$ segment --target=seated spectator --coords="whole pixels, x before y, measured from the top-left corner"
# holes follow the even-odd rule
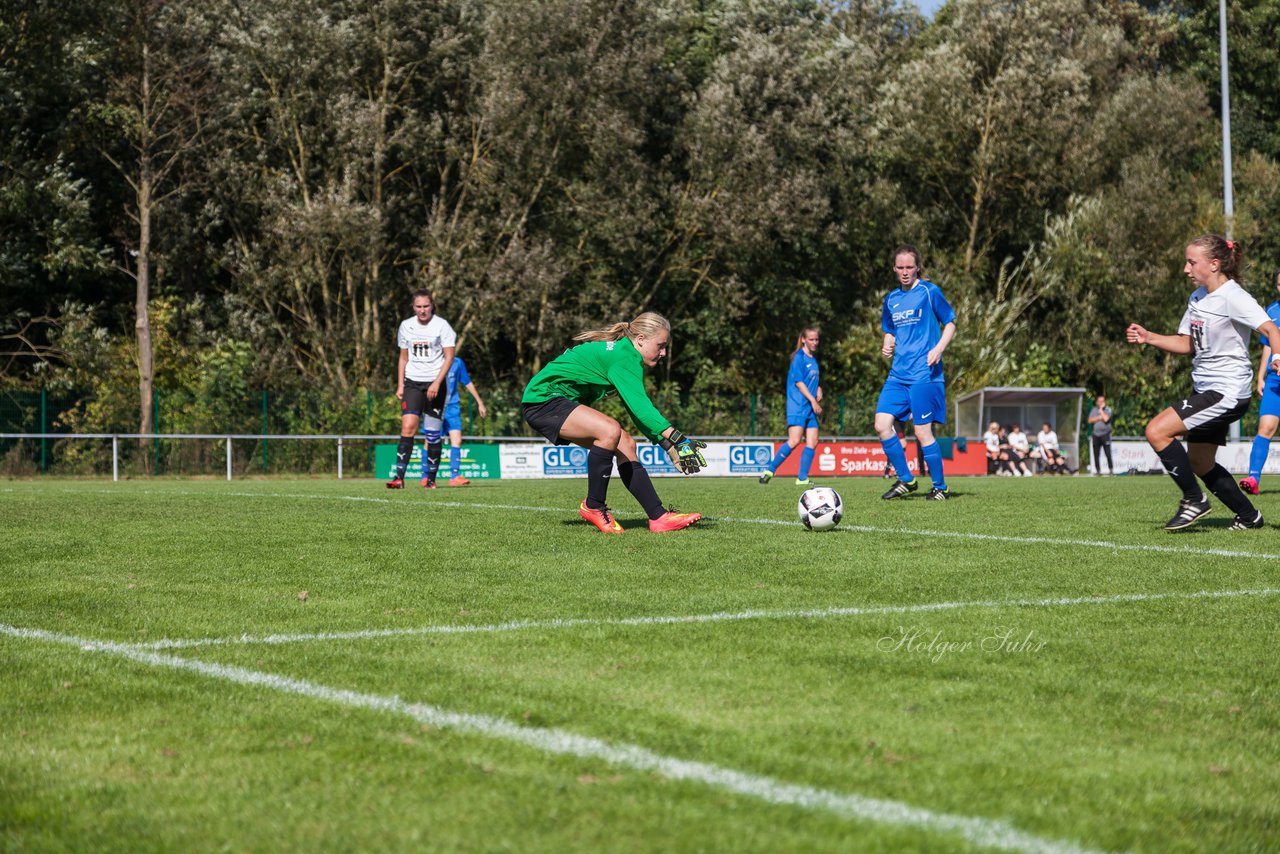
[[[996,422],[991,422],[987,432],[983,435],[982,439],[986,447],[987,465],[987,471],[988,475],[1000,473],[1002,469],[1000,463],[1001,459],[999,447],[1000,443],[1000,425]]]
[[[1018,423],[1014,423],[1011,427],[1008,436],[1010,447],[1017,453],[1020,458],[1019,466],[1024,476],[1029,476],[1033,473],[1029,468],[1026,461],[1033,458],[1029,440],[1027,436]]]
[[[1069,473],[1065,456],[1061,454],[1057,435],[1049,423],[1045,422],[1037,436],[1037,452],[1047,472],[1058,474],[1065,474]]]
[[[1002,447],[1007,447],[1010,466],[1015,476],[1031,477],[1032,473],[1025,461],[1026,457],[1029,452],[1029,442],[1025,434],[1021,429],[1019,424],[1014,423],[1008,433],[1003,436]]]

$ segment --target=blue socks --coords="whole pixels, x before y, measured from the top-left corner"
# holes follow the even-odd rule
[[[814,456],[814,449],[807,447],[803,449],[799,467],[798,479],[802,481],[807,480]]]
[[[933,487],[943,490],[947,489],[943,468],[943,460],[940,447],[936,441],[929,445],[921,448],[927,469],[932,481]]]
[[[896,433],[888,439],[881,439],[882,447],[899,480],[907,484],[915,480],[914,475],[910,472],[903,447],[899,438]],[[941,470],[939,452],[939,471]],[[933,466],[930,464],[931,472]],[[936,449],[936,442],[934,448]]]
[[[457,478],[460,474],[460,470],[462,454],[462,450],[460,446],[451,446],[450,471],[451,478]]]
[[[794,449],[794,447],[788,445],[784,442],[780,447],[768,467],[769,473],[775,473],[780,465],[784,462]]]
[[[1253,441],[1250,455],[1249,468],[1249,475],[1256,480],[1261,480],[1262,470],[1266,462],[1270,448],[1270,440],[1258,434]]]

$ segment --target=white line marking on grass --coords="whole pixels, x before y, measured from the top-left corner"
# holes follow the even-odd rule
[[[665,756],[635,744],[615,743],[558,729],[522,726],[499,717],[451,711],[429,704],[406,702],[398,697],[368,694],[244,668],[203,662],[146,651],[130,645],[95,641],[64,634],[0,624],[0,634],[26,639],[75,645],[86,651],[106,653],[150,666],[185,671],[246,686],[259,687],[353,708],[404,716],[423,724],[465,732],[525,746],[544,753],[598,760],[635,770],[656,773],[671,780],[695,782],[773,804],[829,812],[850,818],[929,832],[953,834],[979,846],[1044,854],[1085,854],[1088,850],[1072,842],[1041,838],[1021,830],[1007,821],[935,812],[903,802],[834,792],[701,762]]]
[[[517,620],[494,624],[460,625],[441,625],[394,629],[379,629],[336,632],[196,639],[167,639],[131,645],[138,649],[175,649],[211,646],[249,645],[278,645],[316,641],[373,639],[405,636],[479,634],[542,629],[556,630],[584,627],[680,625],[755,620],[824,619],[875,615],[924,613],[973,608],[1026,607],[1060,607],[1080,605],[1104,605],[1176,600],[1215,599],[1278,595],[1280,587],[1228,591],[1202,591],[1190,593],[1122,594],[1114,596],[1028,599],[960,601],[904,605],[845,607],[791,610],[752,610],[689,615],[659,616],[641,616],[609,619],[569,618],[542,620]]]

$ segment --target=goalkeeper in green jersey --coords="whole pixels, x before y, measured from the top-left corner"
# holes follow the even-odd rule
[[[652,404],[643,386],[643,366],[654,367],[668,351],[671,333],[670,323],[659,314],[647,311],[632,320],[581,333],[573,338],[581,342],[546,365],[528,384],[521,399],[524,419],[540,434],[556,445],[576,444],[587,448],[587,495],[579,509],[581,517],[606,533],[624,533],[606,505],[607,488],[615,459],[623,483],[649,515],[649,530],[657,532],[680,530],[699,520],[702,515],[665,509],[643,464],[638,461],[636,442],[616,420],[590,405],[616,390],[636,425],[650,441],[660,444],[683,473],[691,475],[707,465],[700,449],[707,446],[675,429]]]

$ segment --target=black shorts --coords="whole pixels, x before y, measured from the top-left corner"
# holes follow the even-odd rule
[[[554,444],[559,445],[568,445],[569,441],[560,438],[560,431],[565,421],[573,411],[583,405],[563,397],[555,397],[547,401],[522,404],[522,414],[527,423],[538,433]]]
[[[434,381],[420,381],[405,379],[402,403],[402,415],[430,416],[438,419],[442,417],[443,408],[447,394],[444,383],[442,383],[434,400],[427,400],[427,390]]]
[[[1172,404],[1172,408],[1188,428],[1185,438],[1188,443],[1198,443],[1225,446],[1230,425],[1239,420],[1249,409],[1251,398],[1237,399],[1226,398],[1222,392],[1210,390],[1196,393]]]

